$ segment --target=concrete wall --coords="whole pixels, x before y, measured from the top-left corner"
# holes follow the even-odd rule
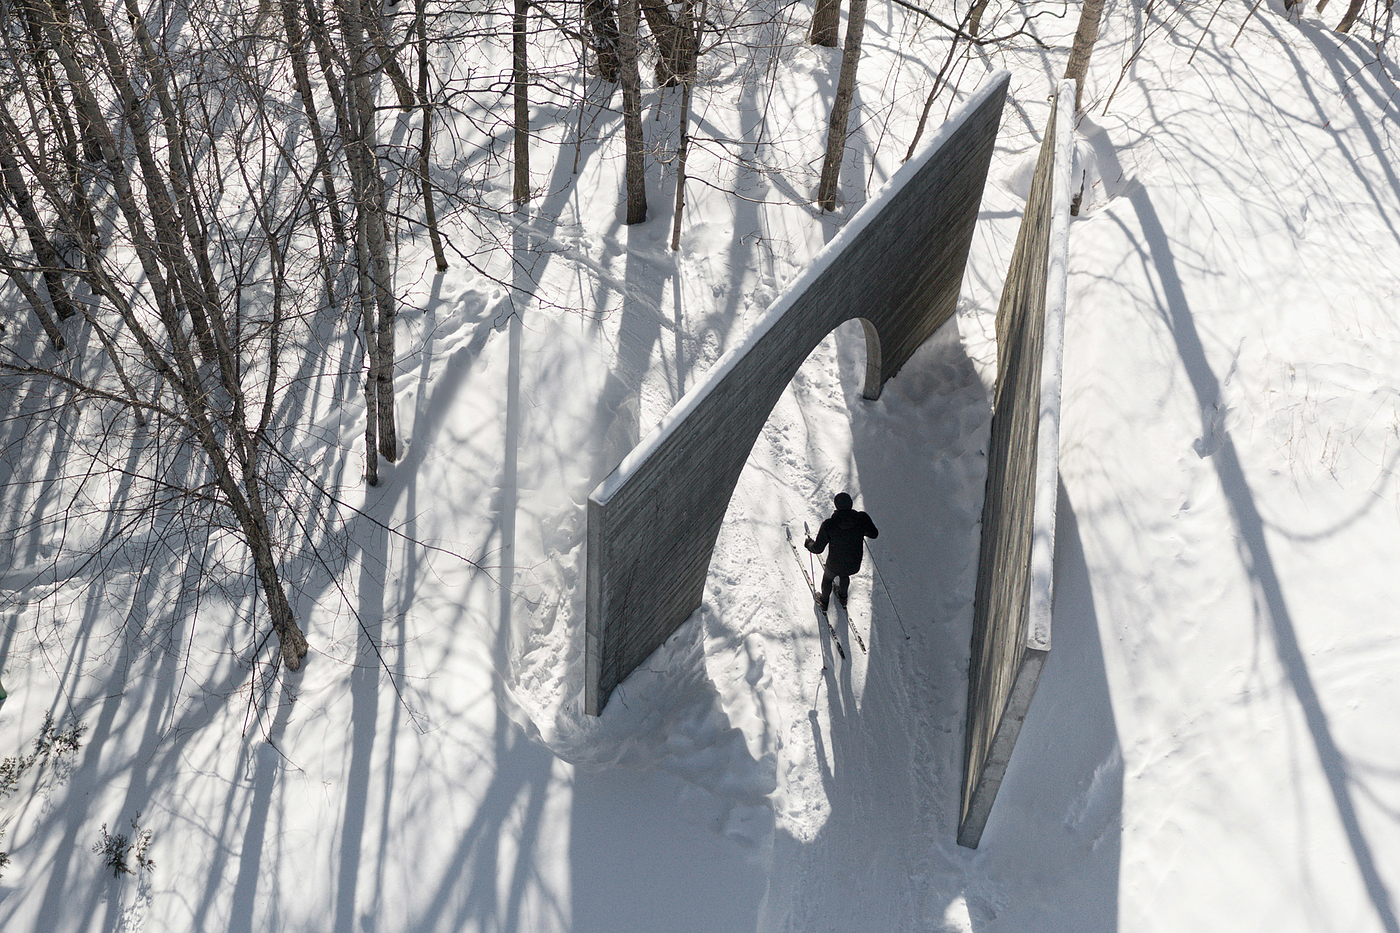
[[[1073,82],[1063,82],[1049,120],[997,316],[998,368],[984,505],[971,656],[959,844],[977,847],[1050,648],[1055,509],[1057,502],[1060,386],[1072,143]]]
[[[753,445],[781,393],[812,350],[834,328],[853,317],[863,320],[867,346],[866,397],[874,398],[923,341],[954,313],[1009,79],[1004,72],[988,80],[951,121],[939,129],[921,154],[904,165],[770,308],[742,343],[726,354],[592,494],[588,504],[586,639],[586,711],[599,716],[614,688],[699,607],[711,554],[733,490]]]

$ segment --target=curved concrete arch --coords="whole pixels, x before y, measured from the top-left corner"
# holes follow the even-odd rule
[[[813,349],[836,327],[851,319],[861,319],[868,343],[865,397],[873,399],[916,350],[954,312],[1009,81],[1004,71],[987,81],[916,157],[905,164],[820,253],[808,269],[778,298],[740,344],[724,355],[592,494],[588,503],[585,672],[587,713],[599,715],[613,689],[700,606],[711,554],[733,491],[755,441],[786,386]]]
[[[877,327],[870,319],[863,317],[857,318],[862,325],[865,339],[866,357],[866,373],[862,396],[870,400],[878,399],[883,387],[881,379],[882,371],[882,345]]]

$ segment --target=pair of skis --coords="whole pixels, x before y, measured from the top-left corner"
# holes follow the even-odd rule
[[[821,606],[819,591],[807,564],[803,562],[801,555],[793,538],[791,528],[786,525],[784,527],[788,542],[811,593],[815,604],[827,623],[830,635],[837,652],[843,660],[848,656],[829,617],[827,610]],[[848,627],[863,653],[868,651],[860,636],[850,624],[848,615]],[[804,533],[810,539],[810,528],[804,521]],[[818,559],[825,569],[825,560],[818,554]]]

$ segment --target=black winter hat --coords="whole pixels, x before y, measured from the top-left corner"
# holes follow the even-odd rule
[[[835,505],[838,510],[846,510],[853,508],[853,501],[850,495],[845,492],[839,492],[834,498]]]

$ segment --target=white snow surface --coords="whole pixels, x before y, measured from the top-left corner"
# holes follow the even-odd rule
[[[27,587],[52,561],[6,568],[0,748],[23,751],[49,710],[89,725],[71,765],[32,774],[0,806],[11,861],[0,880],[0,929],[7,931],[969,931],[1396,931],[1400,905],[1400,642],[1395,632],[1400,556],[1400,183],[1396,65],[1309,17],[1290,23],[1269,3],[1227,47],[1249,7],[1226,7],[1188,66],[1207,8],[1146,45],[1103,110],[1138,39],[1119,12],[1096,48],[1076,150],[1085,192],[1070,231],[1052,651],[979,850],[954,844],[998,293],[1073,17],[1056,23],[1055,50],[970,65],[1013,70],[1013,85],[958,311],[872,403],[859,398],[864,352],[859,324],[843,325],[813,352],[770,417],[728,510],[700,610],[615,693],[602,718],[582,714],[585,497],[755,321],[898,165],[944,46],[925,31],[909,44],[902,10],[872,8],[841,212],[819,215],[810,199],[839,52],[802,46],[797,28],[777,50],[771,100],[737,68],[720,67],[697,94],[696,121],[714,136],[745,139],[743,166],[698,147],[689,199],[679,254],[668,249],[674,169],[651,165],[652,219],[630,229],[620,222],[621,127],[550,166],[515,244],[547,307],[517,300],[460,266],[435,278],[421,245],[401,255],[398,402],[404,453],[363,496],[337,576],[304,572],[295,597],[313,652],[259,714],[224,625],[250,607],[210,598],[198,622],[173,620],[170,651],[127,619],[157,616],[164,583],[133,569],[72,575],[57,595],[29,598]],[[784,523],[817,522],[844,488],[882,530],[835,626],[851,657],[837,662],[784,537]],[[91,850],[101,825],[124,829],[133,818],[152,832],[153,871],[115,879]],[[361,468],[363,408],[325,413],[350,478]],[[648,133],[674,132],[676,95],[648,89]]]

